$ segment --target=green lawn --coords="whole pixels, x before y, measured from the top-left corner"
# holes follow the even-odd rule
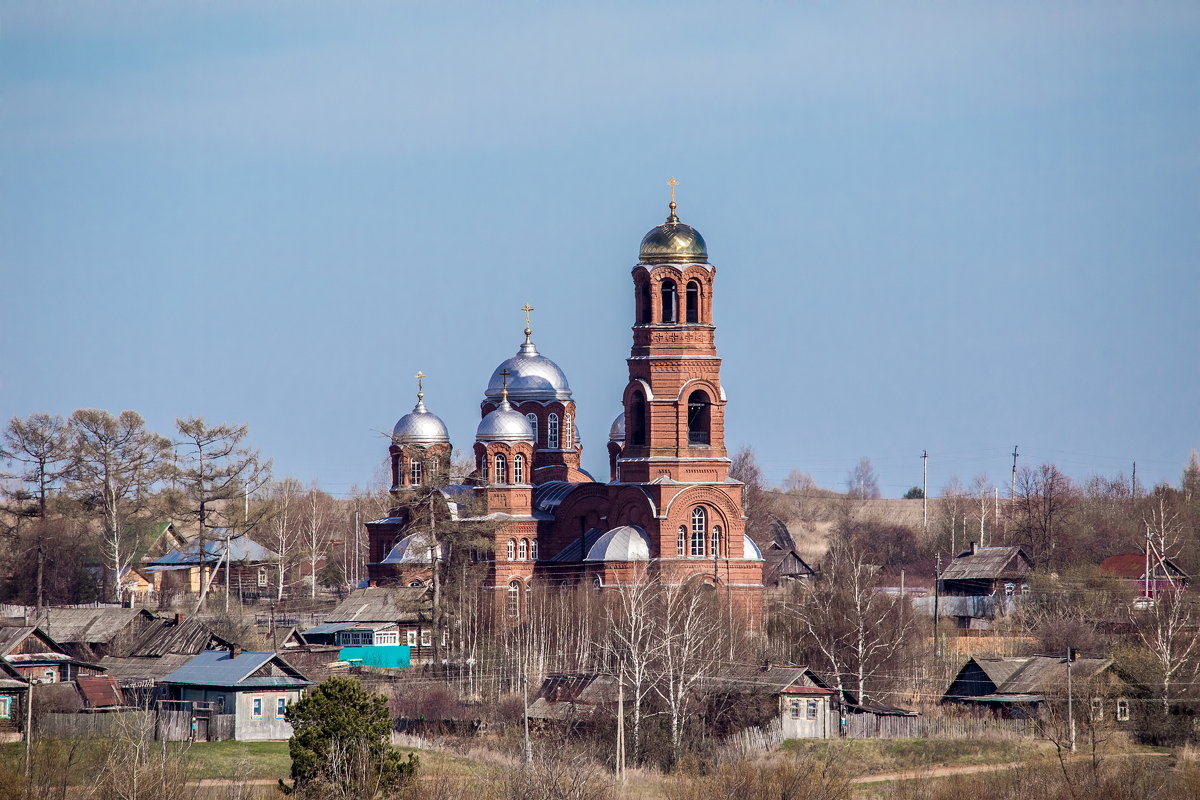
[[[188,756],[193,762],[193,775],[198,778],[255,779],[287,778],[290,773],[291,762],[286,741],[268,742],[252,742],[223,741],[219,742],[199,742],[188,746]]]

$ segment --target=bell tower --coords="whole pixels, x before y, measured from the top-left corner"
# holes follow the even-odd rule
[[[619,482],[650,482],[663,477],[686,483],[719,483],[727,479],[729,462],[724,442],[724,414],[726,399],[720,380],[721,360],[716,351],[713,318],[713,293],[716,268],[708,263],[707,247],[700,233],[677,217],[674,191],[677,184],[673,178],[667,221],[648,232],[641,242],[638,264],[633,268],[634,308],[633,344],[628,362],[629,380],[624,393],[625,437],[615,463]]]

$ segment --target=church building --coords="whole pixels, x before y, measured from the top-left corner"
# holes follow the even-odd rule
[[[628,381],[619,394],[624,410],[612,423],[608,444],[609,480],[599,481],[582,469],[577,410],[566,375],[555,362],[540,354],[532,339],[527,304],[525,336],[515,355],[496,366],[484,392],[474,443],[475,469],[464,485],[443,487],[437,495],[445,502],[435,515],[451,526],[466,506],[490,522],[492,552],[477,554],[488,563],[484,587],[500,616],[520,620],[531,584],[552,586],[590,584],[603,592],[646,574],[666,584],[701,582],[718,590],[756,628],[761,615],[763,555],[745,532],[743,484],[729,477],[730,462],[723,437],[727,399],[722,387],[713,313],[716,267],[709,263],[705,241],[698,231],[679,220],[672,191],[669,217],[642,238],[638,262],[632,269],[632,346],[628,359]],[[396,423],[390,448],[392,492],[398,499],[445,471],[451,456],[450,437],[442,420],[426,408],[420,387],[417,406]],[[411,533],[408,506],[398,506],[388,517],[367,523],[370,542],[368,569],[372,585],[421,585],[429,579],[431,559],[440,556],[423,533]]]

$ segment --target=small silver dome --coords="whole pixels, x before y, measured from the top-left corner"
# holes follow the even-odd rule
[[[626,435],[625,424],[625,412],[623,412],[616,417],[610,428],[610,434],[609,439],[611,442],[624,443]]]
[[[544,401],[556,400],[565,401],[571,399],[571,391],[565,374],[553,361],[539,354],[534,344],[528,340],[520,346],[516,355],[502,362],[494,371],[489,381],[485,394],[487,398],[495,400],[501,397],[504,385],[503,371],[508,370],[507,388],[510,400],[519,403],[527,400]]]
[[[400,444],[430,445],[450,442],[446,426],[440,418],[426,409],[423,400],[419,400],[412,412],[403,416],[396,424],[393,431],[393,443]]]
[[[432,546],[426,533],[417,533],[406,537],[400,540],[380,563],[385,564],[417,563],[424,564],[431,563],[431,549],[435,551],[439,559],[441,558],[441,546]]]
[[[584,561],[648,561],[650,557],[650,542],[643,529],[638,526],[620,526],[609,531],[599,537],[589,550]]]
[[[763,556],[759,548],[749,535],[744,535],[744,558],[748,560],[764,560]]]
[[[505,398],[497,408],[484,417],[477,428],[476,442],[533,442],[533,431],[527,418],[519,412],[515,411]]]
[[[674,264],[707,263],[708,255],[705,241],[699,232],[689,225],[680,222],[674,211],[674,203],[672,202],[671,211],[665,223],[650,230],[644,237],[640,245],[639,256],[640,263],[651,264],[669,263]]]

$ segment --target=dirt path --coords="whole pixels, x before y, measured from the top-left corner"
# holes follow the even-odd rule
[[[852,783],[859,784],[941,777],[1007,770],[1027,766],[1036,762],[1027,760],[1023,761],[990,764],[952,765],[915,769],[861,776],[852,779]],[[1106,760],[1110,758],[1147,757],[1169,757],[1170,753],[1124,753],[1103,756]],[[1089,756],[1077,755],[1068,760],[1075,761],[1085,760]],[[1057,761],[1049,760],[1045,763],[1057,765]]]

